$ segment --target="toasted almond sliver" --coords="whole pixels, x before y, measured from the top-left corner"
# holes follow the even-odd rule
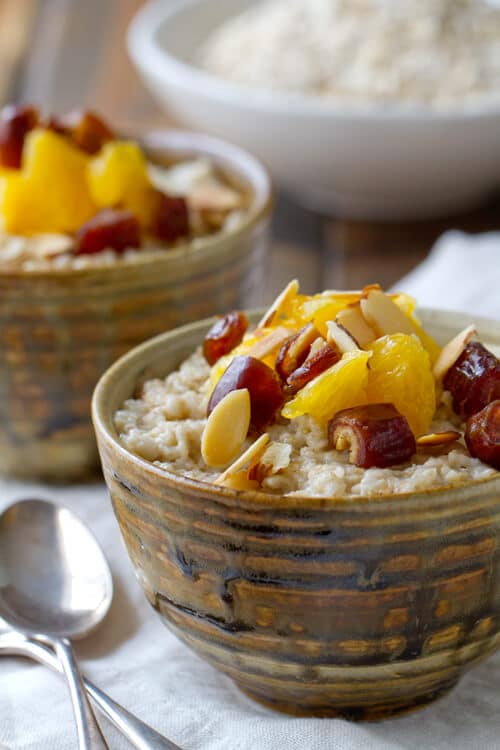
[[[32,236],[26,240],[26,246],[28,254],[33,258],[42,259],[55,257],[71,251],[74,245],[74,241],[70,236],[63,234],[51,234],[47,233]]]
[[[251,356],[257,359],[263,359],[274,351],[280,346],[292,335],[294,334],[294,330],[279,326],[270,333],[257,341],[246,353],[249,356]]]
[[[417,447],[435,447],[448,445],[456,441],[461,437],[461,433],[454,431],[446,431],[439,433],[432,433],[422,436],[417,439]]]
[[[336,321],[327,321],[327,342],[332,345],[335,345],[343,353],[360,350],[361,348],[356,339],[351,335],[352,334]]]
[[[215,484],[224,484],[224,483],[228,476],[233,475],[241,470],[248,465],[250,469],[254,464],[258,462],[270,440],[269,434],[264,433],[238,458],[215,480]]]
[[[233,489],[242,491],[255,490],[259,490],[259,482],[253,479],[250,479],[247,471],[242,470],[233,474],[227,475],[221,482],[220,478],[216,480],[216,484]]]
[[[363,316],[367,322],[375,331],[378,336],[388,335],[397,333],[410,334],[415,333],[415,330],[408,318],[393,301],[392,299],[379,289],[373,288],[367,292],[366,297],[362,298],[360,303]]]
[[[229,392],[217,405],[209,416],[202,435],[201,448],[202,457],[207,465],[211,467],[218,467],[225,466],[236,458],[247,436],[250,423],[251,412],[250,395],[247,388]]]
[[[260,483],[267,477],[278,473],[289,466],[291,457],[292,446],[285,443],[274,442],[270,443],[257,463],[253,465],[249,473],[250,480],[256,480]]]
[[[477,335],[477,328],[472,324],[463,330],[447,343],[442,349],[433,369],[434,376],[438,381],[442,380],[448,371],[458,359],[467,345],[473,337]]]
[[[376,337],[376,333],[370,325],[366,321],[361,310],[361,305],[359,304],[350,305],[339,312],[336,318],[336,322],[346,330],[358,344],[359,348],[366,348]]]
[[[241,195],[233,189],[224,185],[217,180],[212,178],[205,181],[196,186],[188,196],[188,202],[193,209],[200,211],[218,211],[226,213],[239,208],[243,206],[243,199]]]
[[[299,283],[297,279],[292,280],[278,296],[272,304],[259,323],[257,327],[260,328],[270,325],[276,316],[281,310],[286,302],[293,297],[298,294],[299,288]]]

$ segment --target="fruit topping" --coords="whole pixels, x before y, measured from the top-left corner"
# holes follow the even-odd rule
[[[479,342],[469,342],[453,365],[448,370],[443,381],[443,387],[451,393],[453,401],[453,409],[459,416],[467,418],[477,413],[490,403],[500,398],[500,360]]]
[[[81,227],[75,238],[75,255],[85,255],[99,253],[106,249],[112,249],[117,252],[122,252],[129,248],[135,248],[140,247],[140,230],[139,223],[133,214],[129,211],[106,208],[100,211]]]
[[[28,106],[5,106],[0,115],[0,167],[11,169],[16,169],[21,168],[23,148],[26,134],[37,126],[39,118],[38,110],[34,107]]]
[[[229,313],[215,322],[206,335],[203,344],[203,353],[206,360],[212,367],[221,357],[227,354],[240,344],[247,329],[249,322],[247,316],[243,313],[238,311],[234,311]]]
[[[340,311],[336,317],[335,322],[355,340],[359,348],[367,348],[370,343],[377,337],[376,333],[372,327],[367,323],[362,313],[360,304],[356,303],[347,307]],[[393,304],[391,300],[388,300]]]
[[[286,381],[287,392],[292,394],[296,393],[314,379],[337,363],[341,358],[341,354],[338,349],[319,338],[317,347],[313,344],[307,357],[302,364],[290,374]]]
[[[478,458],[496,469],[500,471],[500,398],[487,405],[479,412],[470,417],[467,423],[465,437],[466,443],[471,455]]]
[[[347,409],[338,413],[329,424],[329,445],[338,450],[349,450],[349,462],[359,467],[367,469],[373,467],[383,468],[403,463],[409,460],[416,451],[415,439],[407,420],[391,403],[379,403]]]
[[[183,197],[172,197],[158,191],[155,198],[156,206],[152,215],[150,230],[152,234],[167,244],[173,243],[183,237],[187,237],[190,231],[189,214],[187,202]]]
[[[308,355],[312,344],[318,338],[319,334],[313,323],[309,323],[296,333],[288,338],[283,344],[278,354],[276,361],[275,368],[282,379],[284,381],[302,364]]]
[[[436,408],[435,382],[431,369],[429,356],[417,336],[399,333],[382,337],[372,344],[371,349],[370,369],[367,394],[369,403],[392,403],[407,419],[414,434],[418,436],[427,432]]]
[[[62,135],[69,136],[76,146],[89,154],[95,155],[102,147],[106,143],[114,138],[114,134],[106,123],[98,116],[94,113],[90,111],[74,110],[62,116],[50,118],[48,122],[48,128]]]
[[[375,331],[378,337],[386,335],[401,333],[408,334],[414,333],[414,329],[409,319],[395,303],[395,302],[376,286],[365,287],[364,293],[360,303],[362,313],[366,321]]]
[[[418,448],[423,448],[427,449],[432,448],[440,448],[448,446],[460,439],[461,433],[454,431],[444,431],[446,432],[434,433],[430,433],[419,437],[416,442]]]
[[[247,388],[250,394],[251,410],[251,420],[250,425],[253,430],[258,430],[272,422],[278,410],[283,406],[284,398],[281,383],[279,378],[273,369],[260,360],[250,356],[236,356],[231,362],[217,383],[209,399],[207,414],[209,416],[218,403],[231,391]]]
[[[340,360],[309,382],[289,401],[285,405],[281,412],[284,417],[292,419],[305,414],[309,414],[319,422],[327,422],[338,412],[342,409],[366,403],[366,389],[368,381],[368,361],[371,353],[359,350],[344,354]]]
[[[435,363],[433,369],[434,376],[438,381],[442,380],[448,371],[455,363],[464,350],[466,346],[477,333],[477,331],[474,325],[470,325],[459,333],[444,346]]]
[[[209,416],[202,435],[201,448],[202,457],[208,466],[218,467],[225,466],[236,458],[247,436],[250,423],[251,410],[250,395],[248,389],[240,389],[228,393],[215,407]]]

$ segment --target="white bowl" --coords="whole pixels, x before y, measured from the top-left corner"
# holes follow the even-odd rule
[[[427,108],[368,104],[362,107],[350,107],[311,96],[270,92],[236,85],[205,73],[193,64],[200,45],[210,32],[226,18],[247,8],[254,0],[153,0],[142,7],[133,20],[128,33],[128,50],[146,84],[159,102],[176,121],[195,129],[212,133],[239,144],[251,151],[267,164],[277,181],[295,192],[306,202],[321,209],[356,218],[396,220],[435,217],[474,207],[500,184],[500,110],[499,106],[438,111]]]

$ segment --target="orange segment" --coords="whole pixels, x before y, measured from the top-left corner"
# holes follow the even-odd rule
[[[371,352],[361,351],[345,353],[341,360],[302,388],[293,399],[286,404],[282,410],[282,416],[291,419],[305,414],[309,414],[318,421],[325,422],[329,420],[339,411],[343,409],[364,404],[367,400],[366,389],[368,381],[368,361],[371,356]]]
[[[429,355],[416,335],[394,334],[379,338],[371,347],[373,355],[370,361],[370,370],[367,393],[369,403],[392,403],[407,419],[414,434],[418,436],[426,432],[434,415],[436,403],[435,387]]]

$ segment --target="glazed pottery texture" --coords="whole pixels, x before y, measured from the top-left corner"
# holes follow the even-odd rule
[[[118,263],[113,266],[68,270],[0,272],[0,472],[18,476],[58,480],[77,479],[96,469],[98,458],[90,417],[91,394],[100,376],[113,361],[144,340],[186,322],[242,305],[261,283],[270,208],[270,185],[266,174],[255,160],[235,147],[203,136],[173,132],[152,134],[145,143],[155,158],[207,156],[248,190],[251,197],[248,215],[237,230],[207,238],[197,249],[186,246],[134,263]]]
[[[239,687],[254,698],[278,710],[297,714],[342,715],[357,719],[376,719],[424,704],[452,687],[466,668],[494,651],[500,643],[500,475],[465,487],[374,499],[284,497],[230,490],[169,473],[129,453],[118,442],[112,414],[143,380],[170,372],[199,344],[210,323],[206,321],[163,335],[135,349],[113,366],[101,380],[94,395],[93,414],[101,458],[114,510],[131,559],[148,600],[172,631],[201,656],[233,679]],[[425,325],[443,343],[469,322],[462,315],[425,311],[421,314]],[[480,335],[487,345],[500,348],[500,324],[478,320]]]

